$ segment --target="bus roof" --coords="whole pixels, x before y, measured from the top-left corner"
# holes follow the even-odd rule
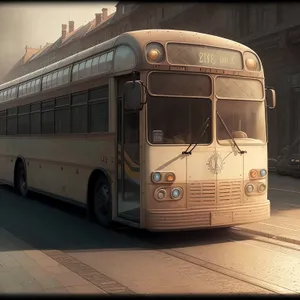
[[[142,55],[144,46],[150,42],[161,42],[165,47],[165,43],[170,42],[176,42],[196,44],[211,46],[216,46],[222,48],[233,49],[243,51],[254,51],[246,46],[235,41],[212,35],[195,32],[178,30],[157,29],[153,30],[140,30],[128,32],[122,34],[109,40],[77,53],[62,60],[61,60],[18,78],[0,85],[0,90],[3,90],[7,88],[27,81],[36,78],[60,68],[64,67],[93,56],[99,53],[107,51],[119,45],[124,44],[130,45],[137,53]]]

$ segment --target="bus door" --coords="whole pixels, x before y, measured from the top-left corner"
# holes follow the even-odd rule
[[[118,120],[118,128],[117,132],[118,140],[118,179],[117,190],[118,200],[117,207],[118,217],[138,223],[140,222],[140,112],[128,112],[124,110],[123,99],[122,97],[123,85],[130,78],[120,78],[118,84],[118,110],[117,114]]]

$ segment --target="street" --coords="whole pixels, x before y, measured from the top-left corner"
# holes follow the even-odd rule
[[[85,220],[83,211],[66,204],[42,196],[34,195],[29,199],[24,199],[14,194],[10,188],[2,186],[0,190],[0,292],[9,293],[84,293],[111,294],[196,294],[200,293],[215,294],[289,294],[300,293],[300,222],[299,218],[300,206],[300,189],[299,180],[288,177],[283,177],[272,173],[269,177],[269,198],[272,204],[272,219],[256,224],[251,224],[228,230],[205,230],[192,232],[162,233],[149,233],[120,226],[117,230],[107,230]],[[274,238],[275,235],[282,236],[281,240]]]

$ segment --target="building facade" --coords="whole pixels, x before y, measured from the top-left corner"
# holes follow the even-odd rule
[[[154,3],[132,4],[125,2],[119,2],[116,7],[116,12],[108,17],[107,10],[103,9],[101,13],[95,14],[95,19],[87,24],[75,29],[75,23],[63,24],[60,38],[52,44],[47,45],[33,54],[29,59],[19,62],[3,79],[7,81],[38,69],[80,51],[102,42],[127,31],[142,29],[150,29],[159,28],[189,30],[213,34],[236,40],[247,45],[257,52],[263,61],[266,78],[266,84],[275,88],[277,93],[277,106],[276,110],[268,112],[269,152],[270,157],[277,157],[281,149],[292,142],[296,137],[300,136],[300,68],[298,51],[300,44],[300,20],[297,15],[300,10],[300,4],[294,3],[256,3],[250,4],[226,3]]]

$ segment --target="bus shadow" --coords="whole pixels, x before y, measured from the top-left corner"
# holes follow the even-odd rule
[[[0,227],[29,244],[28,249],[32,247],[39,249],[55,249],[63,251],[79,251],[108,250],[112,249],[116,250],[137,249],[143,250],[198,246],[209,244],[218,244],[228,242],[231,240],[241,240],[249,239],[231,231],[224,229],[172,232],[165,233],[149,232],[118,225],[114,230],[108,230],[86,220],[84,210],[51,198],[32,193],[29,199],[24,199],[15,194],[10,187],[0,186]],[[2,245],[1,249],[6,251],[21,250],[26,250],[23,242],[22,246],[17,246],[17,244]]]

